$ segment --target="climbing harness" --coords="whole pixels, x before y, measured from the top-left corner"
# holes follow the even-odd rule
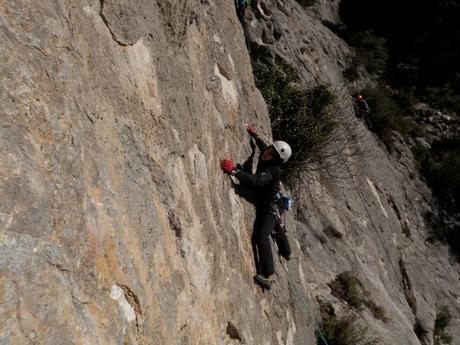
[[[278,221],[281,220],[281,216],[283,216],[285,211],[289,211],[292,207],[293,203],[293,201],[292,197],[285,195],[281,192],[277,192],[274,197],[273,201],[271,202],[272,210],[271,214],[273,214]]]
[[[293,203],[293,201],[292,197],[282,194],[284,193],[278,192],[275,196],[275,200],[277,201],[278,205],[282,207],[285,211],[289,211],[292,207]]]

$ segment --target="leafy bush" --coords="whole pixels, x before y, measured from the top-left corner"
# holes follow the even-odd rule
[[[355,81],[359,78],[360,74],[359,76],[358,64],[354,61],[352,61],[347,68],[343,71],[343,75],[347,80],[351,82]]]
[[[328,284],[332,291],[333,295],[344,300],[353,307],[359,310],[364,305],[371,311],[374,317],[385,322],[388,320],[384,309],[373,301],[363,296],[369,294],[363,289],[360,281],[349,271],[345,271],[337,276],[335,280],[329,284]]]
[[[460,133],[456,137],[438,140],[433,143],[430,150],[422,148],[418,148],[414,149],[414,156],[423,175],[424,175],[436,198],[435,206],[441,210],[438,212],[425,214],[426,221],[431,229],[431,240],[444,242],[448,244],[452,253],[460,262],[460,226],[457,224],[460,217],[459,211],[460,201]]]
[[[395,0],[379,1],[353,0],[341,0],[339,12],[347,32],[348,41],[361,47],[360,43],[353,42],[351,38],[357,35],[363,36],[363,32],[374,32],[386,40],[389,57],[387,64],[385,76],[397,88],[415,86],[419,97],[427,96],[438,105],[454,110],[460,115],[460,53],[460,49],[457,43],[460,39],[460,27],[457,22],[460,15],[460,2],[449,0],[425,0],[422,7],[417,0],[399,1]],[[384,56],[381,51],[382,42],[375,42],[375,47],[365,48],[371,55],[372,61],[374,54]],[[369,54],[365,53],[364,61]]]
[[[375,88],[363,90],[362,93],[366,99],[371,110],[369,117],[372,126],[371,130],[374,131],[385,144],[391,153],[393,146],[393,136],[391,132],[393,130],[397,131],[406,137],[413,123],[410,117],[406,116],[402,107],[398,104],[390,90],[380,85]]]
[[[337,276],[336,280],[340,285],[343,291],[343,298],[352,306],[356,308],[360,308],[364,304],[364,300],[359,280],[353,276],[351,272],[347,271],[342,273]]]
[[[317,337],[318,345],[326,345],[325,340],[328,345],[373,345],[377,344],[377,340],[369,337],[367,328],[360,325],[357,319],[357,315],[349,314],[342,317],[329,317],[324,320],[321,328],[321,332],[325,339],[323,340],[318,331]]]
[[[349,43],[355,47],[356,49],[359,62],[364,65],[369,73],[379,76],[384,73],[386,64],[388,59],[388,51],[386,47],[386,41],[384,38],[377,36],[371,31],[362,31],[364,32],[359,32],[350,36]]]
[[[428,87],[424,89],[423,94],[429,102],[444,110],[452,110],[456,112],[460,117],[460,94],[454,90],[448,83],[442,87]]]
[[[451,344],[452,340],[451,336],[446,332],[446,328],[449,324],[451,320],[451,315],[447,307],[441,307],[436,316],[434,328],[434,345]]]
[[[257,87],[261,90],[263,96],[268,106],[274,138],[287,141],[291,146],[293,153],[290,159],[285,166],[284,171],[287,184],[291,184],[298,178],[301,171],[309,162],[321,160],[320,152],[338,125],[332,111],[335,100],[335,96],[327,85],[320,85],[309,90],[304,89],[297,84],[296,74],[293,68],[282,61],[273,67],[262,64],[254,65],[254,73]]]
[[[388,320],[385,310],[383,307],[379,306],[373,301],[369,299],[366,299],[364,302],[367,307],[372,313],[375,318],[385,322],[389,321]]]
[[[455,205],[460,205],[460,138],[458,138],[459,142],[456,146],[453,140],[442,140],[434,143],[431,150],[422,163],[422,170],[434,192],[435,192],[439,199],[444,202],[444,205],[456,208]]]

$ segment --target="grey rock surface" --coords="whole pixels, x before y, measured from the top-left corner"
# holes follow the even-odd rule
[[[361,156],[346,155],[347,178],[325,182],[313,172],[306,177],[302,187],[292,192],[297,196],[296,209],[287,220],[294,253],[290,262],[276,260],[276,281],[271,292],[263,292],[253,284],[254,267],[250,237],[255,213],[250,202],[236,194],[231,180],[220,172],[219,159],[232,158],[242,163],[251,152],[243,124],[250,122],[266,139],[271,137],[267,108],[254,83],[243,31],[230,0],[108,1],[39,1],[12,0],[0,3],[0,119],[0,344],[316,344],[315,323],[320,320],[317,299],[330,301],[339,312],[345,303],[332,295],[328,283],[345,270],[353,271],[375,302],[385,308],[388,323],[375,319],[367,308],[358,314],[382,344],[421,344],[413,330],[415,318],[421,319],[431,336],[437,309],[447,304],[453,316],[449,329],[454,345],[460,344],[460,266],[451,260],[445,247],[427,243],[423,214],[430,206],[430,192],[417,175],[411,153],[402,140],[396,153],[389,155],[353,116],[342,74],[351,53],[349,47],[293,1],[285,1],[278,6],[271,2],[284,39],[274,34],[267,49],[296,64],[308,84],[329,81],[344,102],[344,120],[354,129],[345,149],[364,152]],[[272,24],[253,18],[250,23],[256,40]],[[332,227],[341,236],[327,236]]]

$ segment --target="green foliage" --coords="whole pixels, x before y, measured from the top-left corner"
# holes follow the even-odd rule
[[[394,0],[378,1],[356,0],[341,0],[340,5],[340,13],[342,21],[347,28],[348,35],[352,37],[363,32],[372,31],[386,39],[390,57],[388,61],[385,75],[396,88],[415,87],[420,98],[433,93],[439,95],[431,98],[436,104],[456,110],[459,115],[460,105],[460,49],[458,44],[460,37],[460,27],[457,22],[460,15],[460,2],[449,0],[424,0],[423,4],[417,0],[398,1]]]
[[[305,8],[308,7],[312,6],[313,5],[316,3],[316,0],[296,0],[301,6]]]
[[[398,103],[390,90],[380,85],[375,88],[363,90],[362,93],[366,99],[371,110],[369,117],[372,126],[371,130],[374,131],[385,144],[390,152],[393,150],[394,142],[392,131],[396,131],[406,136],[411,128],[413,128],[413,122],[410,117],[406,116],[402,107]]]
[[[446,329],[449,324],[451,320],[451,315],[446,305],[441,307],[436,316],[434,328],[434,345],[450,344],[452,340],[451,336],[446,332]]]
[[[384,38],[377,36],[371,31],[363,31],[352,35],[349,39],[350,44],[354,46],[356,49],[359,62],[364,65],[369,73],[379,76],[383,74],[388,58],[388,51],[386,47],[386,41]]]
[[[446,150],[444,153],[437,155],[430,155],[423,163],[422,168],[429,182],[436,194],[447,202],[454,199],[457,205],[460,200],[460,154],[459,150],[454,150],[450,151]]]
[[[368,293],[363,290],[361,282],[349,271],[345,271],[338,275],[334,281],[328,284],[332,291],[333,295],[344,300],[353,307],[359,310],[365,305],[372,313],[374,317],[385,322],[388,320],[384,309],[373,301],[363,296]]]
[[[363,305],[364,301],[361,289],[359,280],[353,276],[351,272],[347,271],[338,275],[337,278],[341,285],[344,290],[345,294],[344,296],[347,302],[354,307],[359,308]]]
[[[446,111],[451,110],[455,112],[460,116],[460,95],[458,92],[454,91],[450,84],[447,84],[442,87],[429,87],[425,88],[423,94],[429,102]]]
[[[385,310],[383,307],[377,305],[374,301],[367,299],[364,302],[367,307],[372,313],[375,318],[385,322],[389,321],[388,320]]]
[[[432,240],[444,242],[448,244],[452,253],[460,262],[460,228],[454,219],[459,217],[460,195],[460,133],[457,133],[456,137],[445,139],[441,139],[432,143],[431,150],[420,148],[414,149],[414,157],[416,158],[419,168],[426,179],[432,190],[441,209],[437,214],[432,213],[426,214],[426,221],[430,225]]]
[[[434,192],[445,208],[453,211],[457,210],[460,203],[460,134],[457,133],[457,136],[452,138],[439,140],[433,143],[431,150],[427,150],[419,149],[414,152],[416,158],[421,166],[422,172],[426,178]]]
[[[321,331],[328,345],[376,345],[378,340],[369,338],[367,328],[360,325],[355,315],[349,314],[342,317],[330,317],[323,321]],[[318,331],[317,337],[318,345],[326,345]]]
[[[284,167],[286,182],[291,185],[298,177],[300,172],[310,161],[321,161],[320,150],[325,145],[337,126],[332,110],[335,100],[335,96],[327,85],[320,85],[314,88],[306,90],[298,85],[295,70],[285,63],[281,62],[275,68],[260,64],[255,66],[254,71],[257,86],[261,91],[268,106],[275,140],[285,140],[291,145],[293,152],[291,158]]]
[[[356,61],[352,61],[348,67],[343,71],[343,75],[347,80],[351,82],[356,81],[359,77],[358,65]]]

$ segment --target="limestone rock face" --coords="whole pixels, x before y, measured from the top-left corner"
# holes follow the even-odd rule
[[[332,296],[328,283],[344,270],[352,270],[377,304],[385,308],[389,322],[377,321],[366,308],[359,315],[383,344],[421,344],[413,330],[416,316],[432,334],[437,307],[448,304],[453,317],[449,331],[457,345],[460,338],[459,267],[450,261],[446,248],[425,243],[426,229],[422,215],[430,205],[430,192],[417,176],[411,154],[401,140],[396,153],[391,157],[359,123],[355,123],[350,107],[345,113],[361,134],[350,142],[350,147],[366,148],[366,155],[346,159],[353,178],[326,184],[315,176],[306,179],[303,187],[292,192],[298,196],[296,209],[287,220],[294,254],[290,262],[276,260],[277,273],[272,291],[263,292],[253,284],[254,267],[251,238],[254,209],[249,200],[236,193],[232,181],[221,173],[218,160],[228,157],[242,163],[252,152],[243,125],[249,121],[267,140],[271,134],[267,108],[254,82],[242,28],[235,14],[233,0],[41,1],[12,0],[0,2],[0,149],[0,344],[316,344],[315,325],[319,321],[317,299],[331,301],[338,310],[343,302]],[[345,100],[347,95],[341,74],[350,51],[347,46],[291,0],[272,7],[291,46],[309,48],[303,51],[301,72],[312,81],[331,81]],[[289,58],[279,38],[270,45],[276,54]],[[332,225],[342,237],[319,236]],[[301,23],[309,23],[304,37],[300,30]],[[417,301],[409,305],[410,295]]]

